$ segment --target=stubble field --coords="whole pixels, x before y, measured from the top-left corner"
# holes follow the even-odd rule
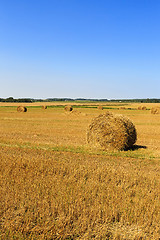
[[[160,118],[160,114],[155,115],[150,113],[151,107],[159,104],[145,104],[148,110],[136,110],[140,104],[126,104],[119,103],[103,104],[105,110],[98,110],[95,103],[75,104],[73,112],[64,112],[64,103],[54,103],[47,104],[48,108],[45,110],[41,108],[41,103],[27,104],[28,110],[25,114],[16,112],[17,104],[2,103],[0,107],[0,220],[0,239],[98,239],[160,239]],[[123,114],[132,120],[137,130],[137,142],[133,149],[126,151],[103,151],[87,145],[86,138],[87,129],[93,118],[107,111]]]

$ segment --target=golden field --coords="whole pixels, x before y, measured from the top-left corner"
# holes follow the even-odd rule
[[[160,114],[154,115],[149,112],[151,108],[160,104],[144,104],[102,103],[104,110],[98,110],[96,106],[100,103],[74,103],[72,112],[64,112],[64,105],[72,103],[45,103],[49,107],[45,110],[41,108],[42,103],[27,104],[5,103],[0,103],[0,197],[0,239],[98,239],[160,239],[160,118]],[[87,129],[93,118],[107,111],[123,114],[132,120],[137,130],[137,142],[133,149],[126,151],[103,151],[87,145],[86,138]],[[25,105],[29,110],[25,113],[18,113],[16,109],[18,105]],[[140,105],[146,106],[148,110],[137,110]]]

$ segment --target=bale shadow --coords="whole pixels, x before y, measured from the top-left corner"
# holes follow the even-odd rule
[[[130,150],[134,151],[140,149],[147,149],[147,147],[142,145],[134,145],[130,148],[126,150]]]

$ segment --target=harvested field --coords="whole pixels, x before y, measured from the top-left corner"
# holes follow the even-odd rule
[[[4,105],[0,107],[0,194],[0,239],[16,239],[20,240],[31,239],[82,239],[86,240],[95,239],[159,240],[160,236],[160,187],[160,114],[152,114],[148,111],[138,111],[138,104],[128,104],[126,107],[131,109],[118,109],[118,103],[113,105],[102,105],[113,109],[109,111],[127,116],[135,125],[137,132],[137,141],[134,147],[127,151],[92,149],[88,146],[86,139],[87,130],[93,119],[100,114],[94,104],[86,104],[88,108],[83,106],[74,113],[68,114],[64,112],[64,108],[57,103],[52,107],[47,103],[47,111],[42,111],[41,103],[35,105],[27,104],[28,111],[24,114],[19,114],[16,110],[18,105],[12,104],[8,106]],[[147,109],[158,106],[158,104],[147,104]],[[104,108],[103,113],[107,113],[108,109]]]

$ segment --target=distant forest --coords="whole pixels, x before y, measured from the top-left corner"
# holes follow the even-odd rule
[[[23,98],[14,99],[13,97],[9,97],[5,99],[4,98],[0,98],[0,102],[16,102],[18,103],[23,102],[27,103],[40,102],[47,102],[62,101],[81,102],[89,102],[87,101],[94,102],[126,102],[130,102],[153,103],[160,103],[160,99],[153,98],[139,99],[110,99],[112,100],[104,99],[89,99],[79,98],[75,99],[67,98],[55,98],[41,99]]]

